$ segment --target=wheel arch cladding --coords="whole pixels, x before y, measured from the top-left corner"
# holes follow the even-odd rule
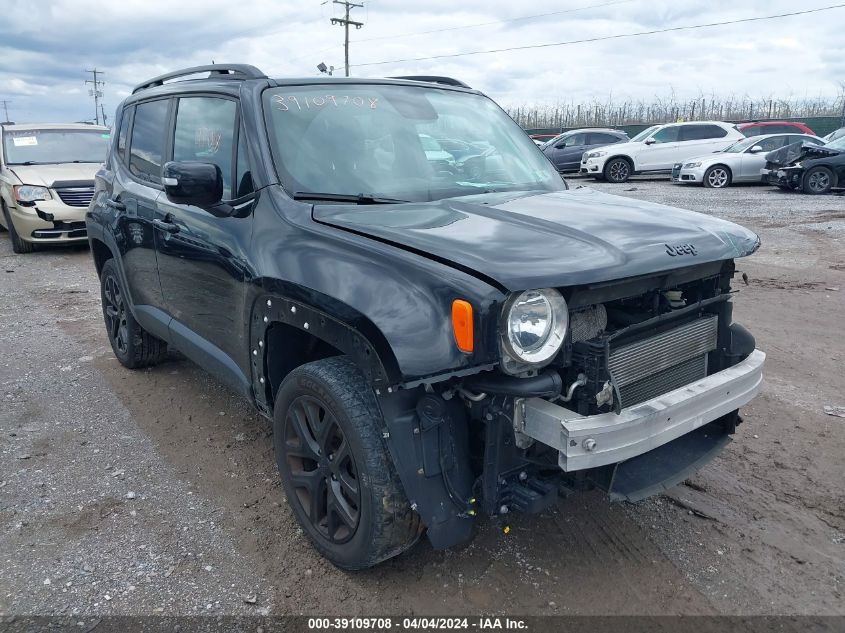
[[[98,239],[91,239],[90,242],[91,251],[94,261],[98,277],[101,273],[106,261],[114,257],[114,255],[106,244],[102,241]]]
[[[250,348],[253,388],[258,406],[267,411],[271,411],[276,392],[284,378],[295,368],[311,361],[344,354],[358,367],[370,385],[376,390],[385,389],[400,381],[401,376],[393,353],[380,331],[362,315],[347,311],[342,318],[323,309],[316,308],[300,300],[276,294],[262,294],[255,300],[250,321]]]

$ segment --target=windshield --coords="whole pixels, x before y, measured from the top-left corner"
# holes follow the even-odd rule
[[[100,163],[104,161],[108,147],[110,135],[107,130],[94,130],[30,129],[26,130],[5,130],[3,136],[4,153],[7,164],[50,164],[78,162],[83,163]]]
[[[642,142],[647,138],[661,126],[657,125],[654,125],[642,131],[630,140],[630,142]]]
[[[845,137],[840,137],[839,139],[835,140],[824,145],[825,149],[830,149],[842,151],[845,150]]]
[[[426,201],[485,192],[528,190],[557,191],[567,186],[530,138],[491,99],[470,93],[413,86],[326,84],[275,88],[264,92],[266,120],[279,178],[289,193],[318,193],[409,201]]]

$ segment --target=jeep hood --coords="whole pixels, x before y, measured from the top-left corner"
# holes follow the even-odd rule
[[[783,147],[768,153],[765,157],[767,162],[774,164],[776,166],[787,166],[800,160],[833,156],[840,154],[841,151],[807,143],[797,142]]]
[[[746,256],[756,251],[760,242],[756,234],[735,224],[706,215],[599,192],[585,188],[550,193],[510,192],[445,199],[432,202],[369,206],[315,205],[312,214],[315,221],[384,241],[468,269],[512,291],[533,288],[576,285],[625,278],[708,262]],[[668,246],[693,246],[695,255],[682,248],[680,254],[670,255]]]
[[[93,185],[95,175],[100,166],[100,163],[62,163],[58,164],[20,165],[9,165],[9,169],[15,173],[22,184],[37,185],[48,187],[52,187],[54,182],[71,181],[88,181]]]

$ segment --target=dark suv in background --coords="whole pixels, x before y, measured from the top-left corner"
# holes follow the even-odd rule
[[[340,78],[273,79],[247,65],[212,65],[163,75],[139,85],[117,109],[113,139],[87,215],[88,236],[100,281],[104,321],[114,354],[128,369],[153,365],[173,346],[219,378],[272,420],[276,461],[290,507],[317,549],[339,567],[356,570],[401,553],[425,532],[436,548],[468,540],[476,516],[539,511],[555,501],[558,492],[600,487],[616,499],[638,500],[682,480],[723,448],[739,421],[738,411],[760,388],[764,353],[755,350],[754,338],[730,318],[734,259],[753,253],[760,244],[756,234],[723,220],[579,188],[572,191],[525,133],[493,101],[457,80],[445,78],[344,79]],[[452,147],[463,153],[445,169],[440,155]],[[436,157],[422,146],[425,138],[438,139]]]
[[[623,131],[601,128],[595,129],[581,129],[565,132],[546,142],[541,148],[544,153],[560,173],[567,173],[578,172],[583,154],[590,149],[630,141],[628,135]]]

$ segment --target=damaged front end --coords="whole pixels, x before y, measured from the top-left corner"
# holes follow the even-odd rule
[[[761,179],[765,183],[787,189],[797,189],[802,186],[804,174],[807,168],[806,162],[810,160],[827,158],[841,154],[841,151],[806,142],[798,142],[783,147],[766,154],[766,164],[761,173]]]
[[[515,326],[530,341],[542,322],[536,305],[521,306],[514,324],[506,322],[513,314],[506,302],[499,331],[504,359],[495,369],[438,383],[424,383],[380,395],[388,427],[386,438],[411,503],[427,524],[429,537],[436,547],[446,547],[468,539],[474,516],[539,511],[553,503],[559,494],[596,487],[608,492],[611,499],[636,501],[679,483],[714,457],[729,440],[740,420],[737,410],[753,398],[761,386],[764,354],[755,348],[754,338],[740,325],[732,323],[731,282],[734,272],[734,261],[717,261],[657,275],[555,290],[562,298],[565,316],[548,325],[553,329],[565,321],[562,340],[549,360],[522,364],[531,355],[509,356],[508,335]],[[540,344],[530,351],[543,358]]]

